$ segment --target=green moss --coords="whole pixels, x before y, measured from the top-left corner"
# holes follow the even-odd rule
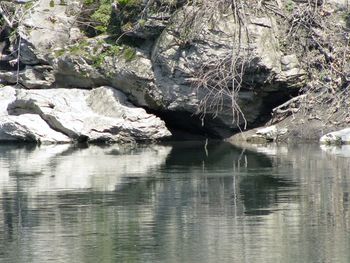
[[[34,2],[28,2],[24,4],[24,9],[27,10],[31,9],[34,5]]]
[[[102,53],[96,56],[93,56],[91,57],[92,63],[93,66],[98,68],[102,68],[101,67],[105,62],[105,58],[106,60],[107,55],[106,53]]]
[[[110,55],[116,55],[120,54],[120,52],[122,49],[122,47],[115,45],[116,46],[111,46],[109,50]]]
[[[60,50],[56,50],[54,53],[54,56],[57,58],[63,56],[65,54],[65,50],[61,49]]]
[[[140,15],[143,8],[143,0],[83,0],[82,16],[81,20],[88,21],[88,25],[84,29],[87,35],[91,37],[102,34],[108,34],[117,38],[126,31],[130,31],[134,28],[134,24],[138,21]],[[112,4],[117,2],[118,7],[117,11],[113,9]]]
[[[136,56],[136,51],[133,47],[115,45],[115,42],[111,42],[110,39],[102,39],[102,38],[93,43],[87,40],[84,40],[77,44],[69,46],[68,48],[64,49],[56,50],[53,55],[57,58],[63,56],[63,55],[83,57],[89,64],[95,68],[100,69],[104,69],[107,58],[112,58],[118,56],[124,59],[128,62],[133,60]]]
[[[87,58],[92,61],[91,62],[94,67],[98,68],[102,68],[102,67],[106,61],[106,57],[122,56],[127,62],[132,61],[136,56],[136,51],[134,48],[130,47],[123,47],[116,45],[112,45],[103,51],[97,54],[91,55]]]
[[[93,4],[94,4],[95,0],[84,0],[83,3],[85,5],[89,6]]]
[[[52,9],[55,5],[55,4],[54,0],[50,0],[49,5]]]
[[[118,0],[118,3],[122,6],[137,6],[142,4],[142,0]]]
[[[130,61],[134,59],[136,56],[136,50],[134,48],[130,47],[126,47],[123,51],[123,56],[126,61]]]
[[[101,52],[99,53],[90,54],[88,57],[89,60],[91,60],[92,65],[97,68],[101,68],[106,61],[107,56],[108,57],[111,57],[119,55],[122,49],[123,48],[117,45],[111,45],[109,46]],[[97,45],[101,45],[104,43],[101,43]],[[100,39],[99,43],[101,41]]]
[[[138,23],[141,27],[144,27],[146,23],[146,20],[144,19],[140,19],[139,18]]]
[[[86,47],[90,44],[85,40],[84,40],[79,43],[74,45],[73,45],[69,47],[68,52],[73,55],[76,55],[85,56],[89,53],[86,51]]]
[[[108,34],[116,39],[118,39],[122,34],[124,37],[120,39],[123,42],[125,38],[125,32],[133,31],[136,27],[140,26],[142,27],[146,24],[146,20],[141,17],[142,13],[146,18],[148,13],[156,13],[160,10],[167,9],[175,10],[177,1],[175,0],[163,0],[154,2],[145,10],[144,0],[82,0],[83,4],[82,11],[80,14],[79,20],[87,23],[82,23],[82,28],[88,37],[94,37],[101,34]],[[114,4],[118,5],[116,9],[113,8]]]
[[[104,0],[103,3],[101,3],[98,9],[92,14],[91,18],[96,24],[95,29],[103,33],[107,32],[108,27],[110,22],[112,9],[110,1],[106,0]]]
[[[293,11],[295,7],[295,3],[291,0],[288,0],[285,6],[285,7],[288,12],[292,12]]]

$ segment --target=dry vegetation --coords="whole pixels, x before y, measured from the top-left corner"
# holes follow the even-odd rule
[[[295,98],[275,109],[273,121],[279,121],[291,114],[299,113],[304,118],[308,120],[316,119],[321,121],[325,124],[331,124],[336,125],[349,119],[349,86],[350,84],[348,76],[350,68],[348,62],[350,58],[349,47],[349,30],[347,26],[348,10],[336,10],[331,5],[315,4],[315,1],[309,1],[306,3],[295,5],[290,11],[287,18],[288,25],[287,40],[289,44],[286,48],[290,51],[298,54],[308,75],[308,79],[307,83],[300,91],[301,95]]]
[[[262,0],[258,1],[228,0],[215,1],[200,0],[190,2],[200,7],[195,13],[188,17],[190,28],[196,28],[196,22],[192,22],[198,20],[206,14],[225,13],[234,14],[237,31],[232,37],[232,51],[228,53],[225,59],[213,59],[200,67],[193,78],[193,83],[197,89],[203,89],[207,91],[205,98],[200,101],[199,111],[203,113],[210,112],[219,113],[222,109],[224,100],[230,99],[232,106],[233,121],[240,124],[239,119],[244,119],[244,115],[237,103],[238,94],[244,83],[245,66],[249,64],[249,53],[244,52],[241,40],[244,34],[249,35],[247,24],[251,15],[275,16],[280,26],[280,43],[286,43],[281,47],[284,54],[297,54],[307,75],[306,85],[301,88],[299,96],[274,109],[271,123],[278,122],[291,115],[298,113],[305,119],[317,119],[330,124],[340,124],[341,121],[350,122],[349,99],[350,74],[349,31],[349,10],[336,10],[334,6],[326,4],[319,0],[297,1]]]

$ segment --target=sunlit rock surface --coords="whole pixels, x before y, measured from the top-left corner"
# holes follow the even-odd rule
[[[33,114],[25,114],[18,116],[10,116],[0,117],[0,141],[32,141],[42,143],[68,143],[72,141],[71,139],[62,133],[56,131],[50,128],[50,127],[39,115]]]
[[[71,139],[65,135],[52,129],[39,115],[33,114],[24,114],[19,116],[15,116],[9,115],[7,109],[9,104],[16,100],[16,90],[10,86],[6,86],[0,89],[0,141],[33,141],[43,143],[66,143],[71,142]]]
[[[320,143],[323,144],[350,144],[350,128],[346,128],[341,130],[329,133],[325,135],[320,138]]]
[[[58,142],[63,143],[71,141],[114,142],[152,141],[162,139],[171,135],[163,121],[153,115],[147,113],[143,109],[134,107],[131,103],[128,102],[124,94],[110,87],[101,87],[93,90],[71,89],[27,90],[22,89],[16,90],[10,87],[3,90],[4,94],[0,96],[3,102],[1,108],[3,114],[0,118],[0,139],[5,140],[16,140],[42,142]],[[4,105],[8,105],[6,109]]]
[[[59,4],[49,0],[37,0],[31,8],[31,12],[26,12],[21,20],[23,20],[19,29],[19,33],[22,39],[21,48],[20,61],[28,65],[36,65],[42,62],[47,62],[52,51],[58,48],[63,47],[68,44],[71,39],[71,32],[77,30],[76,21],[76,16],[81,10],[81,3],[78,1],[70,0],[63,2],[66,4]]]

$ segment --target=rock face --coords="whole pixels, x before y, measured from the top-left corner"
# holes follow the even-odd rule
[[[27,90],[16,90],[11,87],[0,89],[1,94],[2,102],[2,109],[3,115],[0,119],[1,140],[12,140],[33,141],[45,143],[64,143],[73,141],[94,142],[122,142],[149,141],[163,139],[171,135],[165,126],[164,122],[153,115],[147,114],[145,110],[138,108],[127,102],[125,95],[118,91],[110,87],[101,87],[93,90],[69,89]],[[8,105],[6,109],[4,105]]]
[[[178,12],[171,25],[167,27],[159,38],[153,50],[152,57],[156,87],[162,95],[164,110],[175,112],[188,112],[194,115],[198,110],[198,105],[202,100],[206,102],[203,110],[207,112],[209,116],[216,116],[207,123],[209,129],[218,135],[223,134],[223,130],[232,130],[237,129],[237,125],[243,126],[245,120],[249,126],[256,123],[261,115],[269,110],[266,101],[269,97],[278,95],[282,97],[293,92],[293,88],[287,83],[300,83],[304,74],[295,55],[283,56],[280,50],[276,21],[271,17],[257,18],[253,17],[248,20],[247,31],[240,40],[235,40],[234,36],[239,30],[239,26],[232,15],[224,14],[205,14],[194,24],[188,24],[189,19],[196,11],[191,8],[185,8]],[[214,85],[212,94],[208,89],[200,87],[196,90],[190,80],[204,81],[208,75],[200,74],[201,70],[205,68],[218,76],[209,81],[221,81],[228,76],[223,72],[228,69],[219,63],[231,63],[230,58],[233,52],[237,52],[236,56],[237,68],[244,67],[243,77],[245,82],[235,96],[231,98],[231,93],[218,98],[218,93],[225,92],[226,87],[222,88]],[[232,107],[234,103],[243,111],[240,119],[233,115]],[[184,36],[189,27],[194,31]],[[236,51],[239,44],[241,51]],[[233,88],[228,84],[227,89]],[[224,67],[218,71],[219,66]]]
[[[22,50],[20,57],[21,62],[27,65],[36,65],[42,62],[49,62],[52,51],[58,48],[63,47],[76,38],[76,34],[72,34],[76,29],[76,16],[80,11],[81,4],[78,1],[72,0],[62,2],[58,1],[42,0],[36,0],[30,12],[26,12],[22,22],[19,26],[19,33],[22,39]]]
[[[286,30],[280,18],[286,15],[279,12],[297,5],[305,5],[310,1],[276,1],[272,4],[265,1],[247,1],[244,8],[257,8],[243,13],[243,19],[229,9],[218,7],[209,10],[205,5],[209,3],[213,7],[212,1],[204,1],[202,6],[182,1],[165,1],[172,6],[168,8],[159,1],[146,1],[152,11],[148,13],[144,10],[137,21],[120,27],[122,35],[114,36],[106,34],[84,35],[83,28],[78,23],[84,1],[70,0],[63,1],[37,0],[29,12],[25,12],[17,30],[21,40],[19,59],[21,64],[18,73],[15,66],[12,70],[0,70],[0,82],[9,85],[20,84],[27,89],[51,89],[44,92],[47,99],[42,98],[39,91],[19,91],[9,110],[10,114],[36,114],[53,129],[74,140],[109,141],[159,139],[169,135],[160,120],[140,109],[132,108],[130,126],[120,124],[121,116],[110,116],[104,111],[98,110],[97,102],[101,96],[117,97],[124,103],[128,101],[160,117],[170,126],[217,137],[228,137],[246,127],[257,127],[269,118],[272,109],[296,95],[305,84],[307,73],[303,68],[302,53],[286,46],[285,39]],[[343,6],[345,1],[331,0],[333,6]],[[126,95],[109,88],[94,89],[101,86],[110,86]],[[110,10],[124,19],[120,10]],[[17,49],[16,43],[12,43],[12,52]],[[156,127],[160,128],[158,133],[150,131]],[[118,114],[125,109],[118,106]],[[82,108],[71,108],[78,103]],[[329,15],[326,7],[322,14]],[[304,45],[304,49],[317,49]],[[316,1],[318,7],[323,3]],[[64,92],[64,97],[57,89]],[[289,10],[289,15],[295,15]],[[64,99],[70,102],[65,104]]]
[[[204,130],[209,134],[225,138],[243,124],[254,125],[279,102],[276,97],[283,99],[298,89],[305,73],[300,67],[297,56],[293,54],[282,54],[279,39],[277,24],[273,17],[260,17],[251,16],[247,19],[246,34],[239,40],[240,50],[237,54],[237,68],[244,67],[243,84],[239,92],[232,97],[229,90],[220,97],[206,88],[198,86],[199,72],[216,61],[225,61],[235,50],[237,43],[233,38],[239,30],[239,26],[234,16],[218,10],[211,14],[203,12],[200,8],[192,6],[182,7],[172,15],[151,14],[147,17],[143,26],[139,26],[127,34],[132,39],[142,38],[146,44],[140,47],[132,47],[133,56],[127,55],[131,48],[114,53],[110,44],[100,37],[81,40],[83,36],[74,22],[79,12],[79,2],[68,0],[66,5],[56,4],[52,7],[49,0],[39,0],[33,10],[33,14],[26,16],[20,31],[23,42],[23,51],[20,58],[21,62],[27,65],[21,72],[19,76],[20,83],[28,88],[64,87],[69,88],[91,88],[103,85],[110,85],[124,92],[135,105],[147,108],[157,113],[174,126],[185,128],[189,126],[182,120],[185,115],[194,129]],[[2,77],[9,83],[17,82],[16,74],[7,73]],[[203,123],[199,117],[203,112],[207,113]],[[196,15],[197,22],[191,24],[191,16]],[[46,28],[37,26],[46,23]],[[40,63],[49,64],[40,68]],[[236,104],[236,111],[232,110]]]

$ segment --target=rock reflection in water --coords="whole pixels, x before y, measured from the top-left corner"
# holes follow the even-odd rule
[[[322,145],[320,146],[322,150],[330,155],[334,155],[344,157],[350,157],[350,145]]]
[[[159,146],[149,146],[126,148],[116,146],[106,147],[73,148],[61,145],[39,149],[27,148],[0,147],[1,190],[0,205],[0,261],[9,262],[98,262],[348,262],[350,257],[349,224],[349,159],[324,153],[318,145],[289,146],[253,146],[237,147],[223,143],[186,142]]]
[[[31,146],[16,148],[10,146],[6,147],[0,156],[0,160],[1,174],[0,179],[2,183],[0,187],[9,190],[13,189],[17,190],[18,179],[26,182],[21,186],[21,191],[28,191],[32,194],[37,194],[41,192],[46,192],[64,190],[90,189],[102,191],[112,191],[126,179],[133,177],[148,176],[148,172],[163,164],[172,147],[167,146],[155,146],[143,147],[121,146],[115,145],[102,147],[98,146],[80,147],[68,145],[47,145],[39,147]]]

